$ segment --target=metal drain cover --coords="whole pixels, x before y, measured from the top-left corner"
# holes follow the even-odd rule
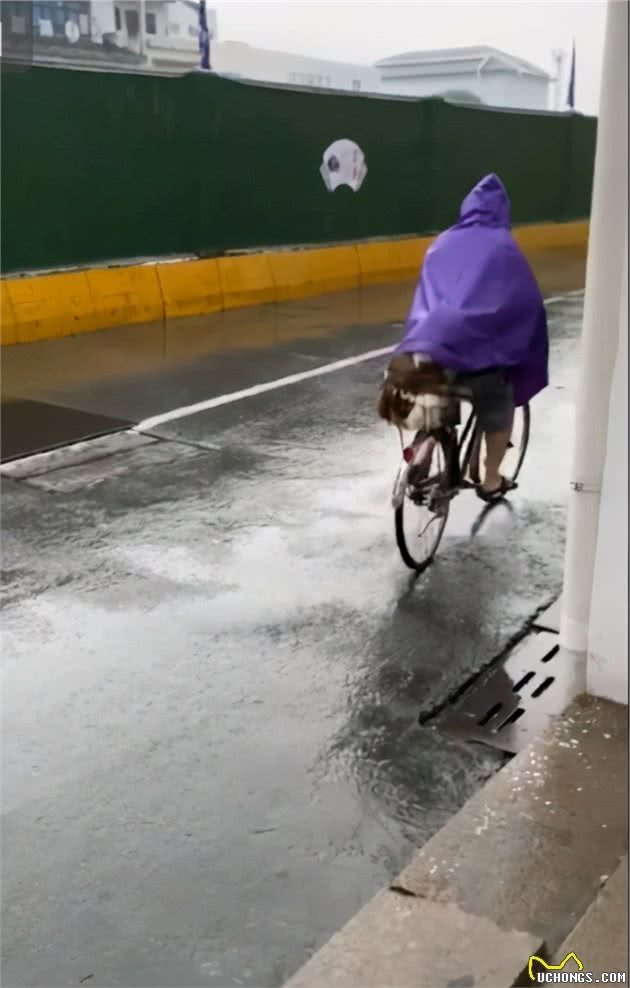
[[[573,697],[573,670],[561,655],[558,636],[545,630],[532,634],[506,658],[483,674],[462,694],[435,717],[434,723],[448,732],[469,741],[477,741],[511,754],[518,753],[543,729],[551,717],[562,712]]]
[[[3,394],[1,408],[1,463],[60,447],[64,445],[105,435],[128,428],[131,424],[128,420],[117,419],[63,406],[27,399],[14,398]]]

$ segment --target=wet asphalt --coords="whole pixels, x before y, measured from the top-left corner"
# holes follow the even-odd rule
[[[560,588],[581,299],[574,297],[550,305],[552,385],[533,404],[532,441],[517,493],[476,526],[483,505],[468,493],[456,500],[436,564],[415,582],[397,556],[389,497],[398,458],[397,437],[375,417],[375,394],[384,364],[371,361],[160,426],[149,441],[94,461],[65,466],[24,480],[3,479],[3,729],[3,984],[10,986],[278,986],[404,864],[503,762],[499,753],[455,740],[417,722],[495,657]],[[397,329],[384,323],[258,350],[224,351],[148,375],[132,368],[126,379],[64,388],[64,402],[131,420],[394,342]],[[62,401],[52,385],[45,398]]]

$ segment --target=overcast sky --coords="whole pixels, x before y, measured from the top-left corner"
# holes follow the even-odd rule
[[[524,58],[549,71],[552,67],[551,51],[555,48],[569,49],[575,36],[577,53],[576,108],[585,113],[597,113],[605,21],[605,0],[428,0],[271,0],[220,0],[207,5],[217,10],[219,41],[236,40],[262,47],[351,62],[370,63],[380,58],[405,51],[487,44]]]

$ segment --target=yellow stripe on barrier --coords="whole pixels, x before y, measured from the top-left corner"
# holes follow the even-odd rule
[[[557,224],[533,224],[528,226],[516,227],[513,232],[520,247],[524,250],[530,249],[581,248],[586,249],[588,243],[589,227],[589,222],[584,220]]]
[[[270,261],[277,292],[278,302],[351,289],[358,287],[360,282],[360,274],[356,246],[347,246],[270,253]]]
[[[1,281],[0,314],[0,338],[2,346],[18,343],[17,328],[13,308],[6,283]]]
[[[165,319],[171,319],[209,314],[222,310],[223,304],[217,261],[212,259],[193,261],[179,261],[171,263],[157,263],[156,268],[162,294]]]
[[[87,272],[73,272],[8,280],[6,284],[14,315],[18,342],[24,343],[88,332],[100,328],[96,323],[88,280]]]
[[[274,302],[278,301],[270,262],[270,255],[266,253],[221,258],[217,260],[224,310]]]
[[[98,328],[110,328],[140,323],[159,321],[163,318],[163,302],[155,265],[136,265],[132,266],[87,270],[87,278],[92,300],[93,316]]]
[[[215,259],[131,266],[2,280],[2,345],[35,341],[141,322],[153,322],[302,298],[370,285],[415,280],[433,238],[425,237],[394,241],[226,257]],[[589,221],[577,221],[561,224],[535,224],[515,228],[514,235],[525,252],[548,249],[587,248]]]
[[[306,289],[307,279],[307,264],[306,257],[307,251],[297,250],[292,251],[270,253],[269,259],[277,294],[277,301],[280,302],[307,297],[311,293]]]
[[[356,245],[360,268],[362,285],[381,284],[417,278],[426,251],[433,238],[416,238],[407,240]]]

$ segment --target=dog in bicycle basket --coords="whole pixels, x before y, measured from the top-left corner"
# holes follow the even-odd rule
[[[403,353],[394,355],[385,372],[377,406],[380,417],[400,430],[430,432],[440,428],[459,424],[459,403],[452,391],[454,376],[422,354]]]

